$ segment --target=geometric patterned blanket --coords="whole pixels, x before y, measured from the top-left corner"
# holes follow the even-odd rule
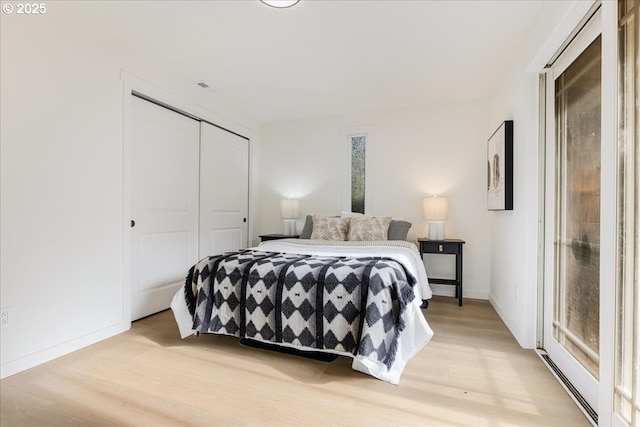
[[[184,300],[193,319],[193,330],[229,335],[274,343],[283,343],[308,349],[346,353],[362,358],[369,359],[390,369],[395,362],[399,335],[405,327],[403,311],[414,298],[415,280],[400,263],[389,258],[365,257],[318,256],[268,252],[256,250],[242,250],[204,258],[191,268],[186,279]]]

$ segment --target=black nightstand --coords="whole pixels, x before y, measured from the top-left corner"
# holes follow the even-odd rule
[[[274,234],[267,234],[263,235],[259,235],[261,242],[272,240],[286,239],[289,238],[299,238],[299,235],[294,235]]]
[[[459,306],[462,306],[463,302],[463,248],[465,241],[458,239],[432,240],[425,238],[418,238],[420,254],[426,253],[433,254],[452,254],[456,256],[456,270],[455,279],[444,279],[428,277],[430,283],[452,285],[456,285],[456,292],[455,294],[458,299]]]

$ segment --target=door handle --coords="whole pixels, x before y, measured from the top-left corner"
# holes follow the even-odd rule
[[[243,218],[243,223],[246,223],[247,222],[247,218],[245,218],[247,217]]]
[[[130,220],[130,226],[131,228],[135,227],[135,222],[134,220]]]

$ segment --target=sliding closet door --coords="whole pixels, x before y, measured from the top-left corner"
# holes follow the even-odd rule
[[[189,267],[197,261],[198,251],[198,192],[199,122],[139,98],[131,97],[132,110],[129,125],[130,172],[131,216],[131,250],[132,321],[168,308],[172,297],[182,283]]]
[[[247,247],[248,237],[247,217],[248,213],[248,190],[249,140],[209,124],[201,122],[200,170],[200,235],[199,254],[201,258],[206,256]]]
[[[600,287],[601,169],[602,77],[600,22],[598,12],[552,66],[547,75],[547,125],[545,214],[544,347],[552,361],[595,411],[598,407],[600,344]]]

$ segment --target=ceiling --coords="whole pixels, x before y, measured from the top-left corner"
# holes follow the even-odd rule
[[[75,3],[73,11],[78,18],[74,23],[98,34],[98,41],[136,56],[186,82],[205,81],[216,90],[207,96],[217,97],[244,111],[248,117],[259,122],[267,122],[344,113],[440,103],[488,96],[497,85],[528,31],[534,16],[543,9],[545,1],[477,1],[423,1],[301,0],[298,5],[283,10],[265,6],[257,0],[229,1],[112,1]]]

